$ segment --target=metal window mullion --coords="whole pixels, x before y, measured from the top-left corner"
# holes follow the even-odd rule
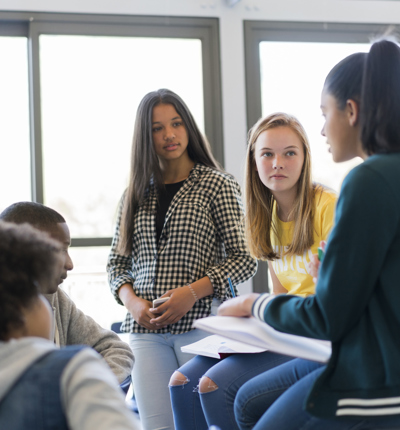
[[[31,191],[32,201],[44,203],[43,168],[42,133],[41,124],[41,108],[40,85],[40,69],[39,46],[39,33],[37,27],[34,22],[31,22],[29,27],[28,50],[29,95],[30,111],[30,137],[31,159]]]

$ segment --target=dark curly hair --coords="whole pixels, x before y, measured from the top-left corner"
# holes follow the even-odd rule
[[[39,231],[27,224],[18,225],[0,220],[0,340],[7,340],[10,330],[23,327],[24,321],[22,310],[28,308],[34,303],[41,291],[41,285],[52,280],[56,275],[56,269],[61,248],[60,244],[52,239],[45,233]]]

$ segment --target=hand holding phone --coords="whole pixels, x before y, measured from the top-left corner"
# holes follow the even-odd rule
[[[164,303],[170,299],[169,295],[168,297],[156,298],[158,299],[153,300],[153,308],[157,308],[160,305]]]

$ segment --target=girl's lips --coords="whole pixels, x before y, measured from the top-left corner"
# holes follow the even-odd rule
[[[280,180],[281,179],[286,179],[287,177],[283,175],[275,175],[271,176],[271,178]]]
[[[178,146],[178,144],[170,144],[164,147],[164,149],[168,151],[175,150]]]

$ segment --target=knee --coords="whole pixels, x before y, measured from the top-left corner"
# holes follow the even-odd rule
[[[179,371],[175,371],[171,377],[169,382],[169,386],[181,386],[186,385],[189,381],[189,379],[180,372]]]
[[[218,386],[213,380],[206,376],[204,376],[200,379],[199,388],[199,392],[200,394],[214,391],[218,389]]]

